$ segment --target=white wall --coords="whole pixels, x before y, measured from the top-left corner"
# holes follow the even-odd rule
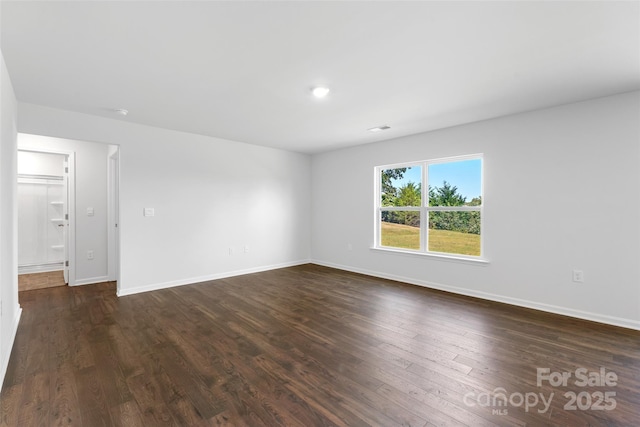
[[[18,302],[17,266],[17,179],[16,100],[4,59],[0,51],[0,387],[4,379],[21,311]]]
[[[75,257],[74,261],[75,271],[75,280],[69,285],[78,285],[105,282],[108,276],[107,181],[107,163],[109,146],[105,144],[79,141],[25,134],[20,133],[18,137],[18,148],[33,150],[55,150],[75,153]],[[94,259],[89,260],[86,253],[90,250],[94,252]],[[94,216],[88,216],[86,208],[93,208]]]
[[[23,151],[19,151],[17,161],[17,173],[27,175],[45,175],[62,177],[64,174],[64,156],[59,154],[46,153],[42,152]]]
[[[640,329],[640,227],[637,220],[640,214],[640,130],[638,124],[640,96],[637,92],[456,127],[344,150],[308,156],[211,138],[19,103],[19,131],[121,145],[121,295],[306,261],[312,244],[312,259],[319,263],[536,308]],[[373,251],[373,169],[376,165],[459,155],[484,152],[485,178],[485,254],[491,263],[484,266]],[[570,278],[574,267],[585,271],[585,284],[574,284]],[[156,217],[142,217],[143,207],[154,207]],[[242,252],[243,245],[249,245],[249,253]],[[309,217],[313,236],[309,239]],[[237,251],[229,256],[229,246]]]
[[[312,259],[319,263],[447,290],[640,329],[640,92],[626,94],[470,124],[374,144],[315,155],[312,162]],[[425,257],[401,255],[372,250],[374,222],[374,166],[379,165],[484,152],[485,191],[484,226],[485,254],[490,264],[485,266],[447,261]],[[573,268],[584,270],[585,283],[572,283]]]
[[[120,120],[97,117],[21,103],[18,108],[19,116],[18,129],[23,133],[120,145],[120,227],[121,255],[119,295],[137,292],[305,262],[310,255],[310,156],[197,135],[133,124]],[[155,217],[143,217],[144,207],[155,208]],[[229,247],[234,248],[234,253],[229,255]]]

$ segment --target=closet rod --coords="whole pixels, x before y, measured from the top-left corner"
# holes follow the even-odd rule
[[[37,179],[58,180],[63,180],[64,177],[60,176],[46,175],[42,175],[22,174],[18,174],[17,178],[30,179]]]

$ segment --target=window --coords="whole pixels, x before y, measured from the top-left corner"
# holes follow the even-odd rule
[[[482,155],[467,156],[377,167],[376,172],[377,187],[376,202],[376,247],[422,253],[476,258],[481,256],[481,224],[483,203],[482,190]]]

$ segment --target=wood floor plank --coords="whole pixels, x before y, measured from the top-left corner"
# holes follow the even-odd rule
[[[3,385],[3,389],[0,401],[0,426],[4,427],[15,426],[17,421],[20,417],[21,406],[23,393],[23,383],[13,385],[9,386]]]
[[[340,403],[344,400],[340,394],[336,393],[334,389],[328,381],[316,375],[306,373],[303,368],[290,365],[288,369],[267,358],[262,357],[258,357],[257,360],[265,371],[285,380],[286,386],[294,393],[300,395],[307,396],[307,401],[312,407],[337,426],[366,425],[368,424],[355,413]]]
[[[90,367],[75,371],[75,379],[78,389],[79,406],[83,425],[96,425],[94,426],[107,425],[111,425],[112,423],[106,396],[103,389],[97,374],[98,367]]]
[[[163,426],[177,425],[167,403],[162,397],[166,392],[154,377],[155,376],[144,373],[128,378],[127,382],[140,410],[140,415],[142,416],[144,425]]]
[[[207,421],[200,413],[188,395],[187,390],[176,384],[173,377],[165,371],[161,371],[153,376],[159,386],[159,390],[162,399],[166,404],[178,425],[194,425],[192,426],[206,425]]]
[[[24,291],[41,289],[55,287],[65,286],[63,271],[56,271],[52,272],[37,273],[25,274],[20,274],[18,277],[18,287],[19,291]]]
[[[36,426],[47,425],[49,422],[50,400],[50,377],[44,372],[40,372],[35,374],[27,376],[26,380],[24,384],[24,389],[20,406],[20,411],[18,415],[18,422],[14,425],[27,426]]]
[[[112,422],[114,422],[114,426],[121,427],[146,427],[136,401],[129,401],[113,407],[110,409]]]
[[[225,407],[217,402],[217,397],[210,391],[205,382],[199,374],[199,367],[190,363],[170,346],[158,349],[157,355],[165,373],[182,389],[201,417],[205,419],[211,418],[223,411]]]
[[[77,388],[73,371],[69,365],[59,367],[52,370],[50,388],[50,406],[49,425],[54,426],[71,426],[81,424],[81,414]]]
[[[22,385],[25,380],[27,360],[30,352],[34,351],[34,347],[30,345],[30,338],[31,330],[30,325],[21,322],[18,328],[10,356],[11,363],[7,366],[3,387],[10,387],[14,385]]]
[[[356,414],[362,419],[369,420],[373,419],[377,421],[373,425],[392,425],[396,423],[406,425],[424,425],[425,421],[396,413],[395,408],[387,408],[381,413],[385,416],[376,420],[381,415],[378,406],[382,403],[377,399],[374,391],[382,384],[368,377],[361,377],[345,366],[338,372],[328,369],[328,365],[318,361],[322,359],[318,352],[314,352],[313,357],[296,349],[285,352],[273,347],[267,341],[261,341],[271,359],[266,359],[262,355],[255,358],[255,363],[262,368],[265,375],[272,375],[274,370],[279,370],[288,376],[298,373],[298,379],[306,382],[310,381],[311,372],[322,372],[322,378],[314,378],[314,381],[328,381],[331,388],[342,394],[344,400],[348,401],[348,409],[356,410]],[[371,408],[376,408],[375,414],[368,413]],[[358,395],[358,399],[351,398]],[[304,425],[310,425],[307,421]],[[406,422],[411,419],[411,423]],[[330,387],[327,385],[322,388]],[[400,419],[400,422],[394,420]],[[288,380],[285,384],[289,384]]]
[[[117,298],[113,282],[81,287],[61,287],[19,292],[23,311],[0,397],[0,426],[44,425],[129,426],[183,425],[204,426],[330,426],[473,426],[640,426],[640,332],[462,296],[314,265],[304,265]],[[567,393],[581,394],[581,404],[597,398],[597,392],[615,392],[615,410],[567,409]],[[575,386],[575,372],[582,368],[594,373],[603,368],[618,375],[614,386]],[[537,384],[537,367],[574,375],[567,385]],[[554,395],[547,408],[517,405],[517,394]],[[502,406],[491,406],[503,391],[516,399]]]
[[[126,383],[126,379],[123,374],[120,365],[120,359],[113,351],[107,340],[93,344],[94,359],[97,367],[96,374],[107,399],[107,405],[109,408],[130,401],[133,397]]]

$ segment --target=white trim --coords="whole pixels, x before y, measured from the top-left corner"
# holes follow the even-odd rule
[[[405,283],[482,299],[497,302],[513,305],[585,320],[621,327],[636,330],[640,330],[640,321],[636,320],[611,316],[564,307],[541,303],[484,292],[426,281],[374,271],[346,266],[317,260],[311,260],[311,263],[323,266],[342,270]]]
[[[93,284],[107,282],[108,280],[108,276],[104,275],[106,276],[99,276],[85,279],[77,280],[76,281],[72,283],[70,281],[69,286],[80,286]]]
[[[113,150],[107,159],[107,185],[108,191],[107,214],[107,249],[108,257],[107,268],[109,281],[118,281],[120,260],[119,257],[119,200],[119,186],[120,176],[119,172],[120,152],[120,147],[116,145],[109,145],[109,150]],[[118,227],[114,226],[118,223]]]
[[[384,211],[401,212],[421,212],[422,208],[423,207],[415,206],[402,206],[398,207],[395,206],[391,207],[381,207],[379,208],[380,212]]]
[[[18,266],[18,275],[31,274],[60,271],[64,271],[63,261],[56,263],[49,264],[41,265],[43,264],[32,266]]]
[[[380,211],[401,212],[405,211],[408,212],[421,212],[422,210],[440,212],[466,212],[481,211],[482,206],[430,206],[426,207],[414,206],[382,206],[378,208]]]
[[[10,339],[6,341],[6,354],[1,355],[2,364],[0,366],[0,388],[2,387],[7,370],[10,359],[11,354],[15,340],[20,319],[21,318],[22,308],[18,305],[16,310],[16,314],[13,320],[11,327],[10,335]]]
[[[468,154],[456,156],[452,156],[439,158],[435,159],[427,159],[416,161],[409,161],[377,166],[375,167],[380,171],[386,169],[394,169],[406,167],[421,166],[425,164],[433,164],[448,163],[457,161],[474,160],[479,158],[482,159],[485,153],[476,153],[474,154]]]
[[[482,206],[429,206],[424,208],[426,211],[437,212],[467,212],[482,211]]]
[[[119,288],[117,291],[117,296],[122,297],[135,294],[163,289],[180,286],[196,284],[197,283],[221,279],[255,273],[302,265],[311,263],[308,259],[295,261],[246,269],[208,275],[177,280],[173,281],[146,285],[128,289]]]
[[[488,265],[490,261],[481,257],[468,256],[457,254],[451,254],[436,252],[428,252],[382,246],[377,247],[370,247],[370,250],[377,251],[386,252],[398,255],[404,255],[433,258],[445,261],[458,262],[482,265]]]

